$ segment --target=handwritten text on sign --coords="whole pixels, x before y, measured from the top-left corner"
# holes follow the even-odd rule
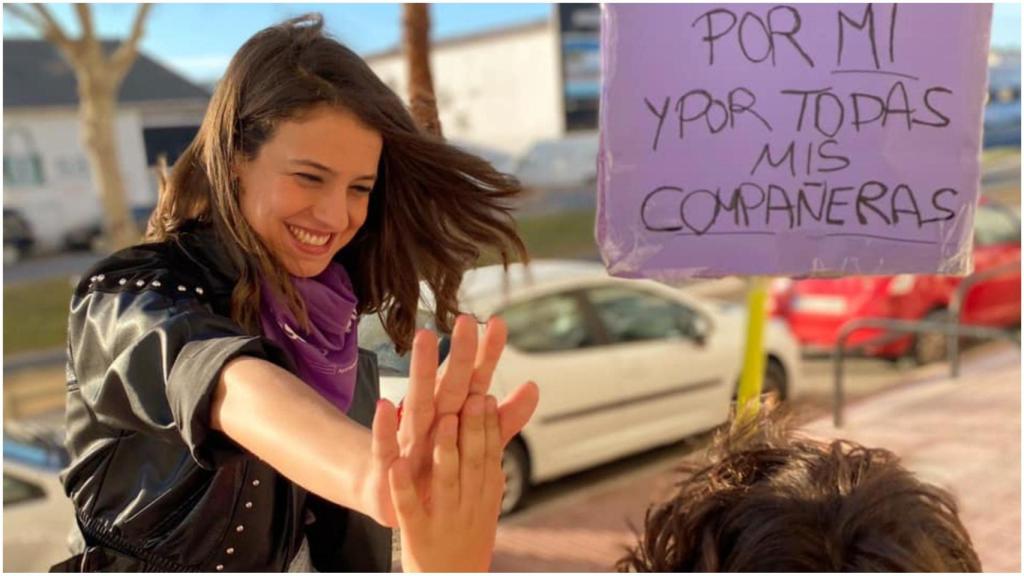
[[[604,259],[613,275],[669,278],[683,276],[932,273],[961,274],[970,270],[970,237],[979,184],[979,157],[991,7],[987,5],[609,5],[604,8],[602,43],[604,67],[601,120],[598,238]]]

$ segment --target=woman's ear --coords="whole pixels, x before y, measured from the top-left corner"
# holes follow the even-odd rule
[[[237,195],[241,192],[241,175],[244,167],[243,160],[236,158],[231,161],[229,165],[229,179],[232,192]]]

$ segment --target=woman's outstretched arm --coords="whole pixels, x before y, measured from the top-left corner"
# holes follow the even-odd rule
[[[389,499],[382,502],[373,486],[385,479],[386,467],[399,454],[371,454],[371,432],[351,420],[293,374],[272,363],[258,358],[241,356],[226,364],[213,397],[211,409],[211,425],[298,485],[335,503],[364,513],[383,525],[395,526],[395,518]]]
[[[211,425],[299,485],[331,501],[363,513],[388,526],[397,525],[387,473],[400,451],[390,442],[372,441],[370,432],[348,418],[290,372],[264,360],[242,356],[226,364],[212,398]],[[429,331],[420,331],[414,339],[406,415],[398,436],[401,455],[410,461],[414,481],[422,485],[430,480],[435,425],[444,415],[460,412],[469,392],[485,394],[505,341],[504,323],[498,318],[489,323],[478,354],[474,320],[460,317],[452,339],[452,352],[441,374],[437,375],[437,337]],[[538,400],[537,385],[527,382],[512,392],[498,410],[503,445],[519,432],[532,415]],[[390,403],[378,403],[378,410],[394,411]]]

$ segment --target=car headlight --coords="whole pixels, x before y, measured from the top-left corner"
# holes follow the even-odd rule
[[[786,291],[792,286],[793,282],[790,278],[776,278],[771,281],[771,291],[775,293],[781,293]]]
[[[908,294],[913,290],[915,283],[915,276],[908,274],[902,274],[893,278],[890,282],[888,288],[889,295],[894,296],[902,296]]]

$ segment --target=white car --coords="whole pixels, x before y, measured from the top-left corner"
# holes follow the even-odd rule
[[[507,278],[500,266],[491,266],[467,272],[460,290],[460,307],[483,321],[495,314],[504,317],[509,329],[508,344],[495,373],[491,391],[500,398],[520,383],[533,379],[540,387],[540,403],[531,421],[507,448],[503,464],[508,479],[503,512],[517,508],[532,485],[714,428],[727,421],[741,370],[745,337],[746,312],[744,306],[720,304],[651,281],[610,278],[600,263],[549,261],[511,266]],[[784,323],[773,321],[765,329],[767,358],[764,390],[785,399],[798,393],[799,349]],[[376,316],[364,316],[359,327],[360,346],[376,352],[381,365],[381,395],[397,404],[407,392],[409,356],[398,357]],[[419,324],[431,328],[432,298],[424,287]],[[447,341],[441,338],[442,356]]]
[[[71,556],[68,537],[75,524],[73,507],[58,478],[58,471],[64,462],[59,460],[59,454],[51,453],[54,458],[35,447],[4,438],[3,485],[3,566],[4,572],[45,572],[53,565]]]

